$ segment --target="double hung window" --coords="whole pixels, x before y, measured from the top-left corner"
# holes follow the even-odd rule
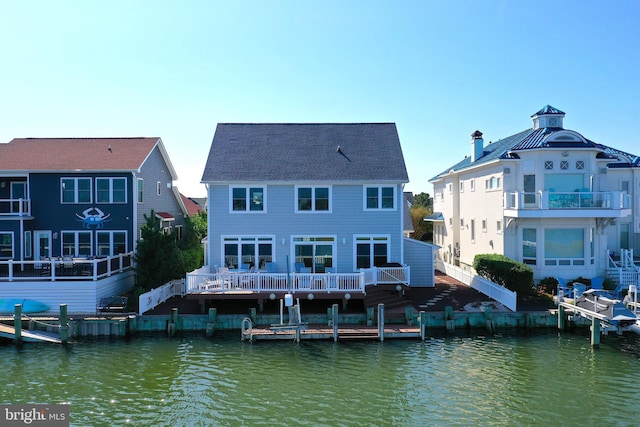
[[[297,212],[331,212],[331,207],[330,201],[331,197],[331,187],[296,187],[296,195],[297,199],[296,202]]]
[[[228,268],[241,268],[243,267],[265,269],[267,262],[272,262],[274,250],[274,241],[273,237],[256,237],[248,236],[246,237],[224,237],[223,242],[224,258],[223,265]]]
[[[265,212],[265,187],[231,187],[231,208],[232,212]]]
[[[390,209],[395,209],[395,187],[376,186],[372,187],[365,187],[365,209],[369,210]]]
[[[96,203],[126,203],[126,178],[96,178]]]
[[[356,269],[376,267],[382,266],[388,262],[389,248],[389,240],[388,236],[358,236],[355,238],[356,254]]]
[[[92,179],[88,177],[86,178],[61,178],[61,203],[92,203],[91,193],[92,195]]]

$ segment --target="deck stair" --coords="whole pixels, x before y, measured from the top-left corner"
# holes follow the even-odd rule
[[[405,315],[405,307],[412,305],[412,301],[406,296],[408,287],[402,285],[402,289],[399,293],[396,289],[396,285],[379,285],[375,286],[368,286],[366,289],[366,294],[364,300],[364,304],[366,308],[373,307],[376,318],[378,304],[384,304],[385,318],[388,319],[404,319]]]

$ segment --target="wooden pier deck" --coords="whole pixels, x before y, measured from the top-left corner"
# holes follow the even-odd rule
[[[54,333],[42,331],[28,330],[23,329],[21,332],[21,337],[22,341],[27,342],[45,342],[61,344],[62,342],[59,335]],[[8,338],[15,340],[15,330],[14,326],[10,326],[5,324],[0,324],[0,337]]]
[[[398,339],[402,338],[411,339],[421,339],[421,332],[419,326],[398,325],[385,325],[384,330],[383,337],[380,336],[378,327],[374,326],[352,325],[341,325],[337,330],[337,338],[333,327],[325,325],[308,325],[306,328],[299,331],[300,336],[300,340],[335,340],[339,341],[354,340],[371,340]],[[296,329],[275,330],[269,327],[259,327],[254,327],[243,335],[243,339],[256,341],[265,340],[296,340]]]

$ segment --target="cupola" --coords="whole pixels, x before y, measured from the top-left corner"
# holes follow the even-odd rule
[[[533,129],[546,128],[563,128],[563,119],[565,115],[564,112],[549,105],[547,105],[531,116],[533,123]]]

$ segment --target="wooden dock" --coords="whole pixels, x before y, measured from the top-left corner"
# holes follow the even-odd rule
[[[339,341],[370,340],[382,341],[386,338],[393,339],[398,339],[402,338],[411,339],[421,339],[421,331],[419,326],[397,325],[399,326],[385,325],[383,333],[381,337],[378,327],[371,327],[360,325],[341,325],[337,330],[332,327],[324,325],[308,325],[305,329],[297,331],[295,328],[285,329],[273,329],[269,327],[254,327],[249,330],[243,332],[242,338],[249,341],[272,340],[297,340],[297,333],[300,340],[330,340]]]
[[[22,329],[21,334],[21,340],[25,342],[45,342],[61,344],[62,342],[60,336],[57,334],[49,332],[32,330],[28,330]],[[2,337],[15,340],[16,338],[15,327],[4,324],[0,324],[0,337]]]

